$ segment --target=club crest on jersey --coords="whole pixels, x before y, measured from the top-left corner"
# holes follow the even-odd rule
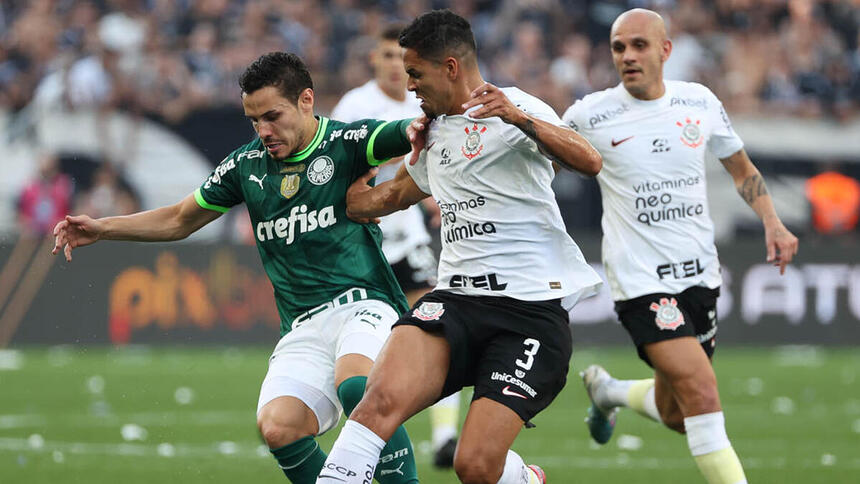
[[[682,128],[680,140],[686,145],[692,148],[696,148],[703,144],[704,138],[700,127],[701,121],[696,119],[694,123],[690,118],[685,118],[685,124],[683,124],[679,121],[676,122],[676,125]]]
[[[466,139],[464,145],[461,146],[461,152],[469,161],[480,155],[484,147],[481,143],[481,134],[485,133],[487,130],[486,126],[480,126],[474,122],[472,128],[464,128],[466,135]]]
[[[284,176],[281,182],[280,187],[280,193],[287,199],[289,199],[297,193],[299,189],[300,183],[300,176],[297,174],[289,174]]]
[[[677,305],[677,300],[674,298],[659,298],[659,304],[653,301],[648,308],[656,313],[655,322],[659,329],[664,330],[670,330],[674,331],[685,323],[683,315]]]
[[[335,168],[333,160],[326,156],[320,156],[313,160],[308,167],[307,176],[310,182],[315,185],[322,185],[328,182],[332,178]]]
[[[413,311],[413,316],[423,321],[437,320],[443,315],[444,311],[443,303],[433,302],[423,302],[420,306]]]

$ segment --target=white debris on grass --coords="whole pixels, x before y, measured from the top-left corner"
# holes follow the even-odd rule
[[[100,375],[93,375],[87,379],[86,386],[88,391],[92,394],[99,395],[103,393],[105,388],[105,379]]]
[[[860,419],[858,419],[854,421],[852,425],[852,430],[856,433],[860,434]]]
[[[843,366],[841,373],[841,383],[844,385],[849,385],[854,383],[856,378],[856,374],[855,369],[851,366]]]
[[[230,441],[223,441],[218,443],[218,450],[221,454],[228,455],[232,455],[237,453],[239,449],[237,443]]]
[[[27,443],[29,447],[34,450],[40,450],[44,448],[45,442],[44,438],[39,434],[33,434],[28,437]]]
[[[160,443],[157,447],[156,451],[159,456],[166,457],[174,457],[176,454],[176,449],[172,444],[168,443]]]
[[[188,405],[192,403],[194,399],[194,392],[191,388],[187,387],[180,387],[175,390],[174,394],[174,398],[176,402],[180,405]]]
[[[637,436],[626,434],[620,434],[617,439],[617,448],[624,450],[629,450],[633,451],[638,450],[642,447],[643,442],[641,438]]]
[[[746,391],[748,395],[755,396],[760,395],[763,391],[764,387],[764,383],[762,379],[758,377],[752,377],[747,379],[746,384]]]
[[[262,457],[267,458],[271,456],[271,453],[268,447],[268,446],[260,444],[256,449],[256,452],[258,456]]]
[[[64,367],[70,364],[74,358],[74,353],[72,347],[69,345],[57,345],[49,348],[47,355],[48,362],[53,367]]]
[[[123,440],[127,441],[145,441],[148,435],[148,431],[144,428],[136,424],[132,423],[123,425],[120,430]]]
[[[821,457],[821,465],[824,466],[829,467],[835,465],[837,460],[835,455],[831,454],[823,454]]]
[[[775,351],[776,366],[801,367],[817,367],[823,365],[824,359],[819,348],[815,346],[805,345],[788,345],[777,348]]]
[[[771,405],[771,409],[774,413],[782,415],[792,415],[795,411],[795,405],[794,401],[790,398],[785,396],[779,396],[773,400]]]
[[[60,464],[64,462],[65,458],[64,453],[58,450],[54,450],[52,454],[52,458],[55,463]]]
[[[423,440],[417,443],[417,452],[422,455],[430,455],[433,451],[431,442],[428,440]]]
[[[227,367],[234,368],[238,366],[242,362],[243,358],[241,351],[235,347],[227,347],[223,352],[221,356],[223,362]]]
[[[23,365],[23,356],[21,352],[17,350],[7,349],[0,349],[0,370],[13,371],[21,369]]]

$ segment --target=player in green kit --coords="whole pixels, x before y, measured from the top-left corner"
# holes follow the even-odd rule
[[[260,432],[285,475],[294,483],[314,483],[327,457],[313,438],[336,426],[342,410],[348,415],[361,399],[369,370],[398,316],[409,307],[380,248],[381,233],[375,223],[355,223],[346,216],[345,195],[350,184],[376,164],[411,151],[407,133],[410,120],[387,122],[368,119],[346,124],[313,114],[314,91],[311,78],[303,62],[293,54],[277,52],[260,56],[239,79],[245,116],[252,122],[258,137],[225,157],[201,187],[175,205],[125,216],[93,219],[85,215],[68,216],[56,225],[54,255],[62,250],[70,262],[72,249],[103,240],[163,241],[181,240],[241,202],[247,205],[265,271],[273,285],[281,323],[281,337],[271,357],[258,401],[257,420]],[[411,444],[404,428],[400,427],[384,450],[375,476],[381,484],[418,483]]]

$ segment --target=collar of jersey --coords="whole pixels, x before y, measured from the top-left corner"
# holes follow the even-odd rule
[[[309,156],[319,145],[324,137],[329,119],[319,115],[319,120],[318,129],[311,143],[304,149],[298,153],[294,154],[283,160],[284,162],[291,163],[303,160]]]

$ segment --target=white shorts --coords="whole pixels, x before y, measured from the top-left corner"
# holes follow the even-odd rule
[[[269,368],[261,388],[257,410],[258,416],[263,406],[277,397],[288,396],[297,398],[306,404],[317,416],[320,435],[338,424],[342,409],[336,394],[334,370],[336,360],[347,354],[359,354],[375,360],[399,315],[389,304],[378,300],[366,299],[327,308],[319,312],[312,310],[313,315],[305,318],[298,324],[294,322],[292,331],[280,339],[269,360]]]

